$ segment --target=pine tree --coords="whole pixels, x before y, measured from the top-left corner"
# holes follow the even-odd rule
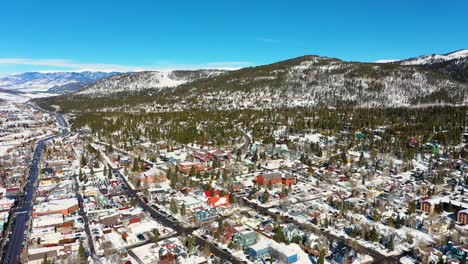
[[[172,197],[170,204],[170,209],[173,214],[176,214],[178,211],[178,207],[175,199],[173,198]]]
[[[187,235],[186,241],[186,245],[188,253],[191,253],[196,243],[195,237],[191,235],[189,235],[188,237]]]
[[[85,249],[83,245],[82,241],[80,241],[79,250],[78,249],[79,259],[81,260],[79,260],[81,264],[86,264],[88,263],[88,259],[86,255]]]
[[[411,215],[415,213],[416,207],[415,202],[413,201],[411,201],[408,206],[407,213],[409,215]]]
[[[269,192],[267,191],[269,190],[265,190],[263,194],[263,203],[265,203],[269,202],[270,196]]]
[[[376,210],[375,209],[373,219],[375,222],[379,222],[381,221],[381,217],[380,213]]]
[[[360,167],[364,166],[365,161],[364,158],[364,153],[362,152],[361,151],[358,163],[359,168]]]
[[[395,250],[394,249],[394,239],[392,236],[391,238],[388,245],[388,249],[391,251]]]
[[[325,262],[326,253],[327,253],[325,248],[323,248],[320,250],[319,257],[317,260],[317,264],[324,264]]]
[[[109,164],[108,173],[108,178],[111,179],[112,179],[112,168]]]
[[[378,242],[379,240],[379,236],[375,228],[373,226],[372,228],[369,235],[370,240],[374,242]]]
[[[180,210],[180,214],[183,216],[187,215],[186,214],[186,208],[185,203],[183,203]]]
[[[138,172],[140,170],[138,160],[139,159],[135,158],[134,159],[132,170],[134,172]]]
[[[50,261],[48,260],[47,253],[44,255],[43,262],[42,260],[41,264],[50,264]]]
[[[196,175],[196,173],[195,166],[192,166],[189,173],[189,177],[190,175],[191,177]]]
[[[274,240],[281,243],[281,242],[285,242],[286,238],[282,229],[279,225],[276,225],[273,230],[274,234],[274,237],[273,235]]]
[[[82,167],[86,165],[87,161],[87,160],[84,154],[81,156],[81,165]]]
[[[156,243],[159,241],[160,235],[159,230],[156,228],[154,231],[153,236],[154,234],[153,238],[153,242]]]
[[[449,212],[453,212],[453,206],[450,200],[447,207],[447,211]]]

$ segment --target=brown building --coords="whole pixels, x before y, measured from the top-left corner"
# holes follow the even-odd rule
[[[431,213],[435,212],[434,211],[435,204],[429,200],[427,200],[422,202],[421,203],[421,210],[424,212]]]
[[[275,185],[282,184],[282,178],[281,173],[277,172],[271,172],[273,173],[269,173],[260,175],[257,176],[256,180],[259,185]]]
[[[189,174],[192,169],[192,167],[195,173],[202,172],[205,170],[205,166],[202,163],[198,162],[183,162],[185,163],[180,163],[177,165],[179,172],[183,173],[184,174]]]
[[[461,224],[468,224],[468,209],[464,209],[466,210],[462,210],[458,212],[458,216],[457,221]]]

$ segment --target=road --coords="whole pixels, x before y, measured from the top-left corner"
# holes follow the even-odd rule
[[[18,203],[18,208],[14,217],[13,222],[12,232],[9,238],[7,249],[7,251],[3,253],[2,263],[19,263],[22,249],[27,242],[24,237],[27,233],[27,224],[30,218],[30,212],[32,208],[32,203],[31,203],[35,190],[35,185],[38,174],[38,166],[44,146],[45,142],[61,136],[66,136],[68,133],[68,125],[65,119],[60,114],[52,113],[57,117],[57,122],[61,128],[61,133],[39,140],[35,150],[32,163],[30,167],[28,179],[22,194],[19,198]],[[43,111],[36,107],[35,107],[33,108]]]
[[[251,140],[251,136],[246,133],[243,129],[239,128],[238,128],[243,134],[245,140],[244,144],[240,147],[235,150],[242,150],[244,154],[247,154],[248,152],[248,148],[251,144],[252,138]]]
[[[120,176],[127,187],[127,195],[136,199],[138,205],[148,212],[152,217],[152,218],[166,226],[167,226],[174,230],[180,235],[188,235],[194,233],[192,232],[198,228],[190,227],[184,227],[179,222],[173,221],[168,218],[169,216],[155,210],[150,206],[144,202],[141,198],[136,195],[136,191],[132,189],[127,180],[116,168],[112,171]],[[219,248],[211,242],[207,241],[200,237],[195,236],[197,243],[201,248],[205,248],[207,244],[210,248],[210,252],[216,256],[224,260],[228,260],[233,263],[239,264],[244,263],[235,258],[228,252],[226,252]]]
[[[75,192],[75,194],[78,200],[79,204],[79,212],[80,216],[82,216],[85,226],[85,231],[87,235],[88,242],[88,246],[90,247],[91,254],[94,255],[96,254],[95,247],[94,249],[93,237],[91,234],[90,228],[89,227],[89,223],[86,212],[84,210],[84,201],[79,191],[79,187],[76,173],[74,176]]]

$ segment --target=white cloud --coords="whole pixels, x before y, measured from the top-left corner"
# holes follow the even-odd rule
[[[158,65],[133,66],[129,65],[111,64],[80,63],[71,60],[61,59],[38,59],[16,58],[0,58],[0,65],[22,65],[29,66],[28,68],[40,67],[42,72],[73,71],[101,71],[108,72],[112,71],[127,72],[137,71],[158,70],[164,70],[183,69],[187,70],[200,69],[206,69],[210,68],[217,69],[223,69],[230,70],[237,69],[251,65],[253,63],[240,61],[226,62],[210,62],[203,64],[180,64]],[[48,68],[46,67],[54,68],[49,70],[43,70],[43,68]],[[56,70],[55,68],[60,68],[60,70]]]

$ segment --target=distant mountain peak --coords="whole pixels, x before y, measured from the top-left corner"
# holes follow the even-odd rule
[[[426,65],[430,64],[439,63],[452,60],[459,59],[467,58],[468,56],[468,50],[466,49],[461,49],[459,50],[444,54],[434,54],[421,56],[413,58],[411,58],[399,61],[397,63],[404,65]]]
[[[0,79],[0,88],[7,90],[23,92],[32,92],[37,93],[37,92],[60,93],[58,94],[76,91],[86,85],[94,82],[98,80],[119,74],[118,72],[100,72],[84,71],[82,72],[28,72],[7,76]]]

